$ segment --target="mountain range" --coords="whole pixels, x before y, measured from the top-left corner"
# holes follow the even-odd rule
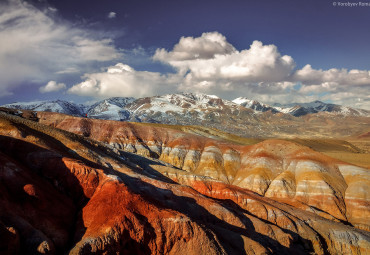
[[[105,99],[91,104],[78,104],[62,100],[26,102],[7,104],[2,107],[38,111],[48,111],[98,119],[168,124],[177,125],[197,125],[220,129],[228,132],[251,137],[275,137],[288,136],[294,134],[306,134],[310,136],[344,136],[368,131],[370,111],[316,101],[311,103],[279,105],[281,104],[269,105],[243,97],[230,101],[211,95],[192,93],[180,93],[160,96],[146,97],[137,99],[130,97],[116,97]],[[356,123],[355,127],[347,126],[351,123]]]
[[[148,115],[149,112],[166,114],[168,112],[174,112],[181,113],[185,110],[199,112],[203,110],[211,110],[218,107],[224,108],[225,107],[235,108],[239,105],[245,108],[252,109],[254,113],[258,113],[270,111],[273,113],[285,113],[297,117],[312,113],[325,112],[341,115],[364,116],[370,116],[370,111],[362,109],[360,109],[317,101],[306,103],[275,104],[270,105],[244,97],[237,98],[231,101],[223,99],[213,95],[208,95],[197,93],[180,93],[178,94],[170,94],[136,99],[132,97],[114,97],[95,102],[96,103],[78,104],[63,100],[34,101],[32,102],[19,102],[3,105],[3,107],[18,109],[23,109],[37,111],[48,111],[69,114],[79,116],[83,116],[88,115],[88,117],[116,120],[140,119]]]

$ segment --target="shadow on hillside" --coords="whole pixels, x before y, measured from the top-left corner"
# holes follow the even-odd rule
[[[250,217],[256,218],[268,225],[275,225],[266,220],[257,217],[241,207],[233,201],[229,199],[224,200],[207,197],[207,198],[217,202],[229,210],[243,222],[245,228],[240,228],[229,224],[219,219],[197,204],[196,200],[188,197],[178,196],[174,194],[170,190],[171,196],[167,194],[159,199],[155,197],[155,204],[162,204],[163,207],[181,212],[202,226],[206,223],[210,223],[207,227],[216,233],[218,240],[222,240],[225,244],[230,243],[230,236],[225,237],[225,232],[230,231],[247,237],[261,244],[269,250],[283,254],[306,254],[314,251],[311,241],[303,238],[296,233],[288,229],[281,229],[286,233],[290,234],[294,240],[292,245],[293,247],[286,247],[282,245],[277,241],[255,231],[253,224],[249,218]],[[130,161],[140,165],[146,172],[150,174],[150,177],[170,183],[177,184],[166,176],[151,167],[151,165],[157,165],[168,166],[168,164],[132,153],[121,151],[121,154],[130,159]],[[230,254],[236,254],[240,253],[240,249],[244,250],[244,243],[239,236],[235,238],[241,240],[237,241],[229,248]],[[147,190],[153,189],[153,192],[147,192],[146,196],[153,198],[153,194],[159,194],[169,192],[168,190],[164,190],[147,183],[144,184],[150,186]],[[169,205],[163,204],[163,201],[181,201],[176,207]],[[123,180],[134,179],[116,171],[116,174],[121,176]],[[138,183],[131,187],[134,191],[136,187],[141,187],[144,185]],[[323,247],[327,247],[325,240],[321,240]],[[187,210],[184,208],[191,208],[195,206],[194,210]],[[142,190],[136,190],[136,192],[142,194]],[[186,202],[189,206],[183,206]],[[238,248],[233,251],[235,245]],[[129,185],[130,181],[125,184]],[[178,171],[184,171],[180,169]],[[135,182],[141,182],[137,180]]]
[[[221,200],[207,197],[230,211],[244,224],[245,228],[232,225],[216,217],[203,207],[193,198],[174,194],[171,190],[160,188],[136,178],[127,175],[113,169],[109,169],[109,173],[112,173],[120,177],[125,184],[134,192],[143,196],[156,206],[177,211],[187,216],[193,221],[197,223],[207,234],[209,239],[216,243],[218,241],[222,247],[218,247],[220,252],[224,248],[227,254],[246,254],[245,249],[245,244],[241,236],[244,236],[260,244],[269,250],[281,254],[306,254],[313,251],[313,247],[311,242],[301,237],[297,234],[289,230],[283,229],[283,231],[291,235],[295,241],[293,242],[292,247],[286,247],[282,245],[277,241],[256,231],[249,217],[256,217],[230,200]],[[146,172],[138,172],[145,175],[149,174],[151,178],[166,182],[172,186],[179,185],[161,173],[152,168],[151,165],[158,165],[167,166],[165,163],[135,154],[126,152],[120,152],[132,162],[141,166]],[[269,225],[274,224],[262,219],[258,219]],[[200,197],[205,197],[199,193]],[[215,234],[216,238],[212,235]]]
[[[218,218],[203,207],[197,203],[196,199],[185,196],[181,196],[174,194],[171,190],[159,188],[151,184],[118,172],[116,174],[120,176],[125,184],[131,188],[135,193],[140,194],[156,205],[168,209],[174,210],[186,215],[193,221],[197,223],[207,234],[209,239],[219,243],[222,247],[218,247],[220,252],[224,248],[227,254],[246,254],[245,247],[249,244],[245,244],[241,236],[244,236],[260,244],[264,247],[276,254],[306,254],[312,252],[313,248],[310,241],[302,238],[292,231],[283,230],[291,235],[296,240],[291,247],[286,247],[282,245],[277,241],[263,234],[256,232],[253,223],[247,216],[253,216],[231,200],[220,200],[207,197],[233,213],[244,224],[245,228],[236,226]],[[199,194],[200,199],[204,199],[205,196]],[[272,225],[269,221],[264,221],[265,224]],[[228,217],[227,212],[224,216]]]
[[[133,167],[132,169],[138,173],[141,174],[145,174],[149,175],[149,177],[162,181],[173,184],[177,184],[173,180],[162,174],[156,170],[151,167],[154,165],[165,166],[169,167],[174,168],[180,171],[184,171],[164,162],[158,161],[160,160],[153,159],[128,152],[124,151],[120,151],[120,154],[126,158],[127,158],[130,163],[133,163],[130,165],[129,163],[129,166]],[[145,172],[134,167],[132,166],[137,165],[141,167]]]
[[[65,226],[60,226],[63,230],[69,233],[68,247],[56,247],[57,254],[63,254],[71,248],[81,237],[85,232],[85,228],[83,224],[81,210],[88,201],[78,179],[66,166],[63,161],[63,156],[57,152],[52,151],[22,140],[10,137],[0,135],[0,151],[24,167],[22,168],[27,171],[27,175],[33,176],[40,178],[44,181],[43,188],[49,190],[52,195],[55,191],[63,196],[71,199],[75,207],[73,222],[66,223]],[[8,212],[7,218],[15,222],[9,222],[12,226],[17,226],[20,233],[21,250],[22,254],[34,254],[37,248],[29,245],[35,242],[30,239],[34,238],[34,233],[29,233],[30,226],[36,229],[32,231],[41,231],[45,235],[47,225],[43,222],[38,222],[39,215],[33,215],[24,210]],[[33,199],[27,196],[25,202],[28,206],[32,206],[32,210],[36,210],[40,207],[45,218],[53,216],[56,223],[63,219],[54,218],[59,217],[43,207],[40,200],[31,201]],[[24,193],[23,189],[13,190],[12,196],[7,203],[19,203],[18,197],[24,197]],[[17,222],[13,219],[28,219],[26,222]],[[24,207],[23,203],[16,206]]]
[[[201,227],[220,252],[224,249],[227,254],[246,254],[244,241],[241,236],[245,236],[261,245],[274,253],[285,254],[292,254],[307,253],[312,250],[312,246],[304,248],[300,242],[293,247],[285,247],[275,240],[256,231],[251,220],[246,216],[247,212],[234,203],[209,198],[226,208],[239,218],[246,228],[235,226],[216,217],[203,207],[193,198],[175,194],[172,190],[159,188],[151,184],[110,168],[104,167],[81,157],[76,154],[73,158],[78,159],[92,167],[101,169],[107,174],[113,174],[119,176],[124,184],[128,186],[133,192],[140,195],[155,206],[173,210],[184,214]],[[61,153],[67,153],[70,149],[56,139],[39,131],[32,130],[33,134],[45,140],[48,146],[52,148],[57,152],[17,139],[5,136],[0,136],[0,150],[43,178],[62,194],[72,198],[77,208],[74,221],[69,230],[70,236],[69,247],[58,247],[61,254],[75,245],[81,239],[85,232],[81,210],[89,200],[85,195],[79,181],[64,164]],[[150,167],[151,164],[159,164],[161,163],[136,155],[135,161],[139,161],[150,173],[150,177],[167,183],[176,189],[177,184],[165,176]],[[121,251],[136,252],[143,254],[149,254],[149,239],[143,244],[130,239],[116,245]],[[156,237],[152,226],[147,222],[145,231],[149,231],[148,235]],[[121,234],[126,238],[130,238],[129,233]],[[135,169],[139,173],[144,175],[147,173]],[[304,243],[309,242],[295,236]],[[199,199],[205,199],[200,194]]]

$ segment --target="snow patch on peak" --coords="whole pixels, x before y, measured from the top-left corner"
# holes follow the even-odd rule
[[[245,97],[241,97],[237,98],[231,101],[233,102],[240,105],[246,103],[248,103],[253,100],[251,100]]]
[[[232,102],[247,108],[253,109],[256,112],[264,112],[268,111],[277,112],[277,110],[271,106],[260,102],[258,101],[249,99],[245,97],[241,97],[234,99]]]
[[[207,99],[219,99],[219,97],[215,95],[209,95],[201,93],[191,93],[184,92],[177,94],[172,94],[176,96],[177,96],[181,95],[197,101],[201,101]]]
[[[127,120],[131,114],[125,109],[126,105],[127,105],[135,101],[135,98],[129,97],[113,97],[111,98],[105,99],[94,104],[90,106],[86,112],[89,117],[97,118],[101,119],[122,120]]]

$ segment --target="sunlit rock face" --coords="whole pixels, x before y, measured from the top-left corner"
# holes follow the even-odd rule
[[[107,121],[87,120],[58,115],[55,119],[62,118],[56,127],[82,134],[83,122],[88,122],[90,137],[109,144],[117,148],[126,148],[130,151],[144,156],[155,157],[176,167],[195,174],[210,177],[217,180],[251,190],[261,195],[281,200],[301,208],[314,211],[323,216],[349,222],[355,226],[369,230],[370,220],[367,209],[369,205],[368,188],[370,184],[370,173],[368,169],[352,166],[331,158],[305,147],[289,142],[278,140],[268,140],[252,146],[242,146],[234,145],[169,129],[136,125],[131,123],[126,123]],[[56,123],[53,119],[54,114],[42,113],[46,116],[45,124]]]
[[[366,254],[370,252],[370,234],[364,230],[368,225],[367,190],[368,174],[367,170],[328,158],[305,147],[282,141],[273,140],[250,146],[239,146],[184,133],[179,131],[111,121],[90,120],[49,113],[39,113],[40,123],[0,113],[0,245],[1,251],[34,254],[58,254],[62,253],[79,254],[185,254],[241,254]]]

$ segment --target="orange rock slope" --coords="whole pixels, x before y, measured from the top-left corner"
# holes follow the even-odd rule
[[[370,233],[365,229],[369,226],[367,193],[368,174],[367,170],[336,161],[301,146],[281,141],[268,141],[252,146],[245,147],[228,144],[168,129],[146,127],[127,123],[92,120],[49,113],[39,113],[40,123],[9,115],[0,112],[0,252],[7,254],[63,253],[78,254],[186,254],[366,254],[370,252]]]
[[[339,161],[314,151],[306,147],[289,142],[277,140],[268,140],[252,146],[240,146],[224,143],[210,139],[188,134],[174,130],[144,126],[139,124],[76,118],[52,113],[39,113],[41,123],[47,124],[101,141],[117,149],[126,151],[153,158],[157,158],[187,172],[208,177],[251,190],[266,197],[270,197],[316,213],[327,218],[348,222],[362,229],[370,230],[370,170]],[[164,170],[164,174],[173,179],[176,174],[168,173]]]

